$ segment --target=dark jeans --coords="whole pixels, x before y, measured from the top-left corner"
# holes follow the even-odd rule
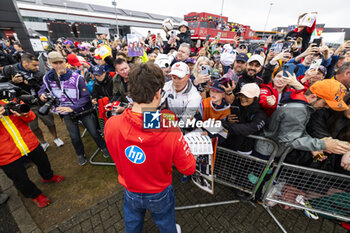
[[[137,193],[131,192],[124,188],[124,203],[123,207],[124,211],[125,231],[127,233],[142,233],[144,218],[146,210],[150,210],[152,217],[161,233],[176,233],[175,210],[175,198],[174,191],[172,185],[169,185],[166,189],[159,193]]]
[[[64,115],[63,117],[73,145],[76,153],[78,155],[85,155],[84,146],[80,136],[79,125],[77,121],[73,121],[70,116],[71,115]],[[83,124],[87,129],[90,134],[100,149],[104,149],[106,148],[106,144],[104,140],[101,136],[97,129],[96,116],[92,113],[87,115],[80,118]]]
[[[53,177],[53,173],[47,156],[43,149],[40,145],[38,147],[28,154],[28,157],[23,157],[11,163],[1,167],[5,173],[13,182],[16,188],[27,198],[35,198],[41,194],[41,190],[37,188],[37,187],[29,178],[25,167],[24,162],[26,158],[30,159],[37,167],[38,171],[40,175],[43,179],[48,180]]]

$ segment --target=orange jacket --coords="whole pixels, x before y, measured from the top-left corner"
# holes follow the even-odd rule
[[[9,116],[2,116],[0,119],[0,167],[11,163],[34,150],[39,144],[38,140],[27,124],[35,119],[35,114],[31,111],[25,116],[19,117],[12,114]],[[4,105],[6,103],[0,99],[0,105]]]
[[[212,104],[211,99],[211,97],[209,97],[202,100],[201,107],[200,105],[203,115],[203,119],[201,120],[205,121],[211,118],[213,118],[216,120],[220,120],[224,118],[230,114],[230,106],[228,106],[222,109],[215,109]]]
[[[229,105],[222,109],[215,109],[212,104],[211,100],[211,96],[207,98],[203,99],[200,108],[201,106],[202,114],[203,112],[202,120],[205,121],[211,118],[214,118],[215,120],[219,120],[223,119],[229,115],[230,113],[230,105]],[[214,165],[216,157],[216,153],[218,140],[217,136],[212,138],[213,152],[214,150],[213,157],[213,165]]]

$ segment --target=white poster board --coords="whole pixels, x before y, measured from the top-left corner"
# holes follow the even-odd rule
[[[44,51],[44,49],[40,39],[36,38],[30,38],[30,40],[32,47],[35,53],[36,52],[40,52]]]
[[[309,13],[307,14],[300,19],[299,24],[301,26],[312,27],[312,26],[314,23],[316,19],[317,14],[313,13]]]

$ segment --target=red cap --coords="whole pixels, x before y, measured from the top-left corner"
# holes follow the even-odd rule
[[[80,66],[82,65],[79,60],[77,56],[74,54],[72,53],[67,56],[67,60],[68,64],[79,67]]]

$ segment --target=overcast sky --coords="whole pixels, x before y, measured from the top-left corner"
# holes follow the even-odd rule
[[[303,13],[317,11],[318,13],[317,23],[325,23],[327,27],[350,27],[349,13],[350,11],[350,0],[242,0],[224,0],[223,15],[228,16],[230,21],[232,21],[251,26],[255,30],[263,30],[265,25],[271,2],[273,3],[269,19],[267,25],[266,30],[270,30],[274,27],[281,26],[287,26],[296,23],[298,16]],[[222,0],[117,0],[117,7],[133,10],[172,16],[181,17],[190,12],[207,12],[216,14],[220,14]],[[112,0],[71,0],[81,2],[112,6]]]

